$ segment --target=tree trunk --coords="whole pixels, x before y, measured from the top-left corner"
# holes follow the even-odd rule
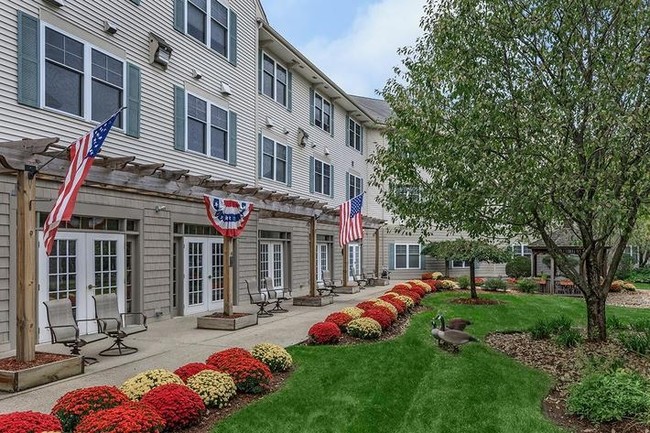
[[[591,341],[606,341],[607,337],[606,320],[605,307],[606,301],[606,297],[605,297],[593,292],[594,290],[592,287],[592,293],[585,296],[587,308],[588,339]]]
[[[473,299],[477,299],[478,297],[476,290],[475,277],[475,262],[473,259],[470,263],[470,282],[471,298]]]

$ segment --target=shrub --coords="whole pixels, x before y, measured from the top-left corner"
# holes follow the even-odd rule
[[[388,328],[392,325],[393,319],[391,313],[386,309],[382,307],[377,307],[365,311],[362,317],[365,317],[373,319],[379,323],[382,330],[386,330]]]
[[[341,313],[346,314],[354,319],[358,319],[363,314],[363,310],[361,308],[353,307],[347,307],[343,309],[342,308]]]
[[[341,336],[341,332],[338,326],[331,322],[320,322],[315,324],[309,329],[308,334],[311,344],[337,344]]]
[[[398,314],[398,315],[403,314],[406,310],[406,305],[404,302],[393,296],[387,296],[385,295],[378,298],[394,306]]]
[[[429,279],[427,280],[423,280],[423,282],[429,286],[431,290],[431,292],[435,292],[438,291],[438,280]]]
[[[607,328],[608,328],[612,330],[623,330],[628,328],[628,327],[625,322],[624,322],[617,316],[613,316],[613,315],[607,317],[607,324],[606,322]]]
[[[501,290],[505,291],[507,287],[507,283],[503,280],[499,278],[491,278],[486,280],[482,287],[485,290],[492,291]]]
[[[465,275],[458,277],[458,284],[460,289],[466,289],[470,288],[470,286],[471,280],[469,276]]]
[[[219,369],[224,363],[228,362],[232,359],[248,358],[252,358],[251,353],[243,348],[236,347],[219,351],[214,353],[207,358],[206,364],[211,365]]]
[[[634,258],[628,254],[623,254],[620,261],[617,269],[615,275],[616,278],[622,280],[628,279],[632,274],[634,262]]]
[[[432,276],[431,278],[435,280],[440,280],[443,276],[444,275],[440,272],[434,272],[430,275]]]
[[[40,433],[44,431],[62,431],[62,426],[58,418],[53,415],[30,411],[15,412],[4,414],[0,414],[0,433]]]
[[[455,282],[451,280],[441,280],[438,284],[438,289],[441,290],[451,290],[458,289],[459,285]]]
[[[398,294],[397,294],[396,298],[400,301],[404,303],[406,306],[406,308],[412,308],[415,304],[415,303],[411,297]]]
[[[376,339],[381,335],[382,329],[381,325],[375,320],[369,317],[361,317],[363,318],[356,319],[350,322],[347,329],[348,334],[352,336],[357,338],[368,339]]]
[[[548,321],[548,325],[551,333],[558,333],[570,330],[572,325],[572,320],[568,317],[563,315],[552,319]]]
[[[650,283],[650,267],[646,266],[645,267],[634,269],[631,274],[628,278],[632,281],[636,283]]]
[[[375,300],[375,306],[381,307],[386,309],[391,313],[392,319],[392,320],[396,320],[398,316],[399,313],[396,307],[390,303],[382,299],[379,299]]]
[[[342,332],[344,331],[346,326],[349,321],[353,320],[353,317],[348,314],[341,312],[332,313],[326,317],[325,322],[330,322],[336,324]]]
[[[394,285],[392,289],[395,290],[395,289],[402,290],[409,290],[411,289],[411,285],[407,283],[398,283]]]
[[[204,370],[208,369],[218,371],[214,366],[203,363],[196,362],[192,363],[189,363],[182,366],[175,370],[174,374],[178,375],[183,381],[185,383],[187,383],[187,379],[192,376]]]
[[[536,279],[530,278],[522,278],[516,282],[516,285],[519,290],[524,293],[534,293],[538,288],[538,284]]]
[[[430,285],[421,280],[409,280],[408,283],[409,283],[413,286],[416,286],[422,289],[425,293],[429,293],[433,290],[432,289]]]
[[[184,384],[184,383],[180,377],[170,371],[163,369],[153,369],[141,373],[127,380],[121,385],[120,390],[126,394],[131,400],[140,400],[145,393],[158,386],[171,383]]]
[[[421,274],[421,279],[424,280],[434,279],[433,276],[432,272],[426,272]]]
[[[419,304],[421,300],[421,297],[415,292],[410,290],[398,289],[393,289],[393,292],[397,293],[399,295],[406,296],[410,297],[415,305]]]
[[[206,407],[215,407],[220,408],[226,405],[229,400],[236,395],[237,388],[235,382],[229,374],[210,370],[204,370],[188,378],[187,386],[198,394],[201,398]]]
[[[130,402],[114,408],[94,412],[83,418],[77,427],[74,433],[159,433],[165,430],[165,421],[150,405],[137,402]]]
[[[515,256],[510,260],[506,263],[505,270],[506,274],[510,277],[516,278],[529,277],[531,276],[531,258],[524,256]]]
[[[246,393],[256,394],[264,392],[269,389],[272,376],[270,369],[262,362],[250,356],[248,357],[241,356],[239,357],[233,357],[223,363],[220,369],[232,377],[239,391]],[[336,325],[331,324],[337,329]]]
[[[567,402],[567,410],[571,413],[582,416],[592,422],[599,423],[620,420],[626,417],[634,417],[642,415],[650,409],[650,383],[645,379],[636,373],[623,370],[607,373],[598,373],[590,375],[571,388]]]
[[[64,431],[73,431],[82,418],[90,413],[100,410],[112,408],[130,401],[128,397],[115,386],[96,386],[94,387],[82,388],[68,392],[58,399],[50,413],[60,420]]]
[[[196,392],[185,385],[175,384],[166,384],[157,387],[146,393],[141,400],[142,404],[147,404],[154,408],[159,415],[164,419],[168,430],[177,430],[186,428],[190,426],[198,424],[202,417],[206,413],[206,409],[202,399]]]
[[[623,287],[624,281],[620,280],[616,280],[611,283],[609,292],[610,291],[611,292],[617,293],[622,291],[623,289]]]
[[[638,353],[643,355],[650,354],[650,332],[623,332],[618,335],[618,339],[622,345],[626,350]]]
[[[364,312],[367,311],[367,310],[375,307],[375,302],[376,300],[372,299],[374,300],[370,300],[364,301],[356,305],[356,307],[363,310]]]
[[[577,347],[583,340],[582,336],[578,330],[574,328],[571,328],[560,331],[555,337],[555,342],[559,345],[568,348]]]
[[[531,336],[534,340],[548,339],[551,335],[551,329],[547,320],[541,319],[539,319],[541,320],[536,321],[534,325],[529,329]]]
[[[410,290],[413,292],[417,293],[420,298],[422,298],[426,295],[426,291],[421,287],[417,285],[413,284]]]
[[[252,356],[267,365],[272,372],[285,371],[291,368],[293,364],[293,360],[290,354],[282,347],[278,345],[269,343],[261,343],[254,346],[251,352]]]

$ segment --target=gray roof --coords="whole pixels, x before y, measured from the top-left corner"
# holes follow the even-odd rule
[[[366,110],[370,114],[371,114],[378,123],[385,123],[388,118],[392,116],[393,112],[389,105],[385,101],[381,99],[377,99],[354,95],[350,95],[350,98],[357,104]]]
[[[581,243],[579,238],[569,229],[564,228],[552,233],[551,232],[551,237],[558,247],[563,248],[581,248]],[[535,241],[528,244],[528,247],[535,250],[548,250],[543,239],[539,239]]]

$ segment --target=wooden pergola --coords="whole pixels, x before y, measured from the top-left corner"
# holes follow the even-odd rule
[[[84,184],[91,187],[192,202],[203,202],[204,194],[251,202],[261,217],[295,219],[309,222],[310,275],[309,294],[316,297],[316,241],[317,223],[337,225],[339,220],[339,209],[330,207],[324,202],[226,179],[215,179],[208,175],[194,174],[186,169],[168,169],[163,162],[147,163],[136,162],[136,156],[110,157],[98,154]],[[37,310],[36,281],[36,218],[33,203],[36,198],[36,180],[62,181],[69,165],[67,147],[58,144],[58,138],[42,138],[0,143],[0,174],[8,174],[17,176],[17,289],[17,359],[25,361],[33,360],[35,355],[36,333],[35,314]],[[224,314],[231,315],[233,306],[232,279],[230,266],[224,266]],[[375,274],[379,274],[379,230],[385,221],[376,218],[364,217],[364,229],[374,229],[376,238]],[[231,250],[230,242],[224,242],[224,255],[230,258]],[[343,280],[348,281],[347,264],[343,268]],[[344,261],[347,263],[347,247],[344,251]]]

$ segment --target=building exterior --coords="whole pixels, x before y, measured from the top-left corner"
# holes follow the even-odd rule
[[[242,236],[236,240],[232,260],[236,303],[247,303],[246,280],[253,285],[268,276],[278,285],[305,294],[309,283],[309,221],[317,216],[316,247],[317,276],[330,269],[335,278],[392,267],[396,279],[418,277],[422,269],[441,270],[445,264],[420,257],[417,237],[405,238],[380,222],[392,219],[375,201],[377,191],[367,186],[372,170],[366,159],[375,146],[382,143],[381,125],[389,113],[383,101],[349,96],[271,27],[258,0],[128,0],[76,2],[60,0],[10,1],[0,3],[2,63],[0,67],[0,143],[28,138],[59,137],[63,146],[73,142],[122,106],[127,106],[111,132],[81,192],[71,221],[60,228],[52,254],[46,257],[41,241],[38,247],[38,342],[49,341],[42,301],[66,297],[73,299],[78,318],[92,316],[92,295],[116,291],[123,311],[143,311],[152,321],[220,309],[223,305],[223,240],[209,224],[200,196],[205,193],[254,201],[257,209]],[[16,179],[14,171],[0,169],[0,351],[15,346],[16,277]],[[367,221],[364,239],[349,245],[345,255],[339,246],[336,207],[343,201],[367,190],[363,213]],[[36,208],[39,233],[56,197],[67,164],[59,158],[38,175]],[[14,164],[46,162],[56,149],[42,154],[0,149]]]

